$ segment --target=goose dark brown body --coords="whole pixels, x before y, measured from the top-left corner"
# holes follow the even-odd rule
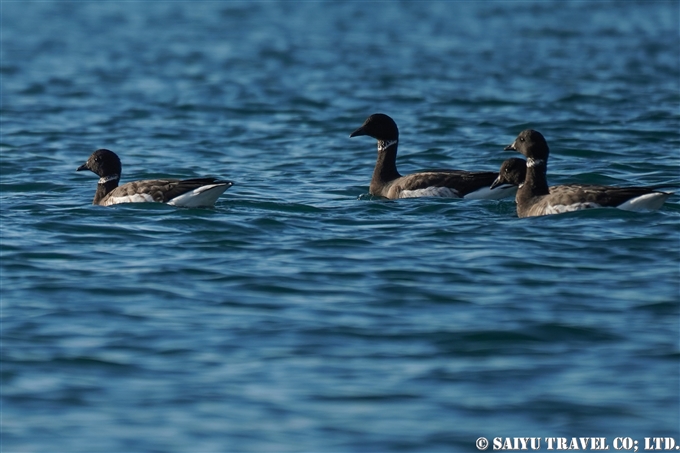
[[[523,130],[513,143],[504,149],[515,150],[527,157],[527,161],[515,158],[506,160],[502,165],[494,186],[505,183],[520,185],[516,196],[517,212],[519,217],[539,216],[600,207],[615,207],[621,209],[639,211],[659,209],[672,193],[658,191],[653,187],[619,187],[596,185],[572,184],[549,187],[547,181],[547,164],[549,156],[549,148],[543,135],[533,130]]]
[[[392,199],[423,196],[430,196],[466,198],[490,198],[495,199],[513,195],[514,191],[501,190],[493,191],[488,189],[499,174],[492,172],[475,172],[460,170],[442,170],[422,171],[403,176],[397,171],[396,160],[399,136],[399,132],[395,122],[388,115],[377,113],[367,118],[363,125],[350,134],[350,137],[363,136],[369,136],[378,140],[378,155],[370,185],[369,191],[372,195]]]
[[[122,168],[120,160],[116,154],[106,149],[99,149],[92,154],[86,163],[77,168],[77,171],[89,170],[100,176],[93,204],[105,206],[122,203],[139,202],[156,202],[187,207],[211,206],[222,193],[234,184],[230,181],[221,180],[214,178],[199,178],[182,180],[172,179],[143,180],[131,182],[118,186]]]

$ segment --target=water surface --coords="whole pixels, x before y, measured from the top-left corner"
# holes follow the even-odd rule
[[[1,6],[1,121],[2,451],[207,451],[472,451],[479,436],[605,436],[611,444],[615,436],[680,438],[680,233],[680,203],[676,194],[656,214],[600,210],[518,220],[513,201],[468,201],[443,199],[375,200],[367,192],[375,157],[375,142],[367,137],[347,138],[371,112],[384,112],[396,119],[401,131],[398,165],[402,173],[437,167],[495,171],[510,154],[501,150],[525,127],[541,130],[551,146],[550,183],[582,182],[618,185],[679,185],[680,116],[679,9],[675,2],[5,2]],[[212,209],[178,209],[163,205],[91,206],[97,177],[74,170],[100,146],[115,150],[123,160],[123,180],[214,175],[236,181]]]

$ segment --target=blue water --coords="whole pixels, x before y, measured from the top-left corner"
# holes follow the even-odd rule
[[[501,151],[525,127],[541,130],[552,147],[548,181],[632,185],[680,184],[680,6],[676,1],[614,2],[291,2],[163,1],[1,2],[1,118],[1,448],[3,452],[223,452],[474,451],[479,436],[604,436],[611,446],[615,437],[680,437],[680,198],[674,194],[659,212],[588,211],[518,220],[512,202],[439,199],[377,200],[367,194],[376,152],[374,139],[347,137],[371,113],[384,112],[396,119],[401,131],[398,165],[402,173],[437,167],[495,171],[511,153]],[[91,206],[97,176],[74,170],[100,146],[115,150],[123,160],[123,180],[213,175],[236,182],[211,209],[179,209],[163,205]]]

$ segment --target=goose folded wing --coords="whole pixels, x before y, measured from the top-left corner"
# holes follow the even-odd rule
[[[561,190],[561,186],[551,188],[551,195],[555,196],[562,195],[568,198],[571,198],[573,202],[588,203],[593,203],[607,207],[615,207],[633,199],[650,194],[657,193],[654,188],[650,187],[617,187],[593,185],[570,185]]]
[[[477,189],[481,187],[489,187],[499,174],[491,172],[474,172],[459,170],[438,170],[436,171],[422,171],[405,176],[401,178],[400,185],[405,190],[416,190],[431,187],[445,187],[452,188],[461,193],[466,193]]]
[[[109,199],[126,199],[130,201],[139,199],[141,200],[165,203],[181,195],[201,187],[223,183],[223,181],[213,178],[196,178],[183,180],[171,179],[145,180],[130,182],[116,188],[109,195]]]

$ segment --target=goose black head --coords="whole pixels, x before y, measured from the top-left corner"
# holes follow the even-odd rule
[[[520,158],[509,158],[504,161],[501,166],[499,171],[499,175],[490,187],[492,189],[501,185],[511,185],[519,187],[520,185],[524,183],[526,176],[526,161]]]
[[[350,134],[350,138],[358,136],[369,136],[383,142],[393,141],[398,140],[399,132],[396,124],[392,118],[387,115],[381,113],[377,113],[368,117],[360,127]]]
[[[547,161],[549,154],[549,150],[547,142],[541,133],[534,130],[528,129],[519,133],[519,134],[513,143],[504,148],[507,150],[514,150],[519,152],[528,158],[535,160],[542,160]]]
[[[77,168],[77,171],[89,170],[101,177],[107,177],[115,175],[120,175],[122,167],[119,157],[112,151],[105,149],[98,149],[91,155],[85,163]]]

